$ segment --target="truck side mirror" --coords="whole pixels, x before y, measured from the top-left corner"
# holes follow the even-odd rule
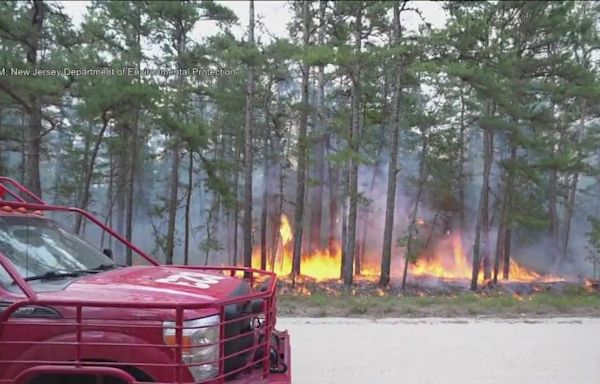
[[[106,248],[102,250],[102,253],[106,256],[112,260],[113,258],[113,253],[111,249]]]

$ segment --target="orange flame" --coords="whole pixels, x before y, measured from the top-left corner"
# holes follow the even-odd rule
[[[460,233],[455,232],[438,243],[432,256],[426,257],[422,257],[409,269],[412,275],[421,276],[427,275],[441,278],[456,279],[470,279],[472,275],[472,266],[466,255]],[[509,279],[512,281],[519,281],[523,282],[534,281],[552,281],[561,280],[561,278],[554,276],[543,276],[520,265],[515,261],[511,259],[509,267]],[[480,271],[479,279],[483,281],[483,271]]]
[[[284,246],[290,243],[293,237],[293,235],[291,227],[289,223],[289,221],[286,215],[281,215],[281,224],[279,230],[280,235],[282,242]]]
[[[455,232],[444,238],[437,243],[432,252],[425,252],[421,255],[416,264],[409,265],[409,273],[414,276],[429,276],[447,279],[470,279],[472,267],[465,251],[460,233]],[[320,250],[310,253],[304,253],[301,257],[301,274],[319,280],[336,279],[340,278],[341,262],[341,248],[337,245],[331,254],[328,249]],[[290,275],[292,270],[293,248],[293,232],[287,216],[282,214],[279,232],[281,244],[275,256],[274,271],[280,275]],[[543,276],[520,265],[511,259],[509,271],[509,278],[513,281],[553,281],[562,279],[554,276]],[[361,277],[375,280],[380,275],[379,262],[373,262],[373,258],[363,261],[361,268]],[[260,265],[260,250],[256,249],[253,255],[253,265]],[[479,276],[483,282],[483,270]]]

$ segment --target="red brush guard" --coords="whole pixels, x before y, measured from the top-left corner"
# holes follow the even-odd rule
[[[291,383],[289,337],[287,333],[274,330],[276,318],[276,277],[274,273],[249,268],[172,266],[173,270],[219,279],[235,277],[248,288],[246,293],[225,299],[201,300],[189,295],[189,300],[176,302],[144,300],[143,289],[138,300],[102,301],[102,292],[88,299],[47,299],[44,294],[34,292],[5,255],[0,254],[0,268],[4,268],[24,295],[7,294],[21,299],[4,301],[0,314],[0,384],[14,384],[36,383],[36,377],[96,376],[108,377],[127,383],[285,383]],[[157,262],[90,214],[80,209],[48,205],[13,180],[0,177],[0,194],[8,194],[13,199],[0,201],[0,208],[28,211],[60,211],[80,214],[103,229],[151,264],[157,266]],[[201,362],[195,361],[197,354],[203,355],[206,351],[212,351]],[[207,329],[202,337],[193,336],[198,329]],[[208,334],[219,336],[217,340],[209,341]]]

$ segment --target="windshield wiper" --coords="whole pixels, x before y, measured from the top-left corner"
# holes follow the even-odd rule
[[[93,268],[74,271],[74,272],[85,273],[96,273],[113,269],[124,266],[118,264],[114,264],[110,263],[112,264],[101,264]]]
[[[90,270],[99,271],[104,271],[120,267],[122,267],[122,265],[111,263],[109,264],[101,264],[95,267],[90,269]]]
[[[82,271],[73,271],[57,270],[53,270],[39,275],[29,276],[24,278],[25,281],[41,280],[48,279],[58,278],[71,277],[77,277],[81,275]]]

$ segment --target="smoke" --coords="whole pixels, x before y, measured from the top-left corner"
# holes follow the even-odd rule
[[[598,208],[588,190],[598,184],[593,177],[583,175],[580,180],[576,210],[573,217],[566,257],[555,272],[556,246],[545,231],[513,231],[512,257],[519,263],[541,273],[558,273],[568,276],[590,276],[592,268],[586,258],[588,254],[586,234],[589,230],[587,214],[595,214]],[[222,207],[218,210],[214,209],[216,194],[207,187],[205,172],[197,172],[194,176],[194,186],[191,198],[190,264],[231,264],[233,250],[233,217]],[[461,231],[467,256],[471,258],[474,232],[482,180],[481,142],[480,134],[475,131],[470,138],[465,169],[471,175],[466,184],[465,225],[461,228],[458,223],[457,212],[444,212],[432,206],[430,196],[425,195],[419,205],[418,216],[424,223],[419,234],[432,250],[443,243],[450,232]],[[385,217],[388,169],[388,153],[381,153],[378,161],[371,165],[361,164],[359,168],[359,191],[361,195],[357,226],[358,246],[364,247],[364,262],[376,267],[380,266]],[[133,240],[141,249],[164,261],[164,254],[157,242],[167,231],[166,212],[155,210],[164,206],[168,183],[166,168],[170,160],[167,156],[137,183],[135,194],[135,213],[133,229]],[[404,261],[404,248],[398,245],[399,239],[406,235],[410,215],[414,206],[419,162],[417,153],[409,152],[402,157],[397,182],[393,242],[392,277],[400,277]],[[282,176],[275,162],[265,180],[262,164],[258,161],[254,173],[253,235],[255,247],[259,246],[260,215],[263,208],[263,189],[268,188],[270,216],[274,212],[273,202],[279,199],[280,181],[283,195],[282,211],[292,219],[295,212],[295,168],[284,167]],[[183,263],[185,225],[184,206],[187,175],[182,169],[176,227],[175,263]],[[107,216],[106,185],[94,185],[92,190],[93,200],[89,209],[103,220]],[[490,204],[495,212],[501,173],[498,162],[505,154],[497,153],[492,170],[490,185],[492,189]],[[91,225],[87,225],[84,236],[99,247],[118,249],[114,240],[110,246],[107,236]],[[492,257],[496,243],[498,215],[492,213],[493,224],[488,237]],[[327,209],[323,209],[323,234],[325,237],[329,217]],[[322,205],[329,205],[329,192],[325,184]],[[48,201],[58,201],[58,192],[45,194]],[[238,236],[238,260],[241,260],[242,237]],[[68,228],[72,228],[73,219],[61,219]],[[116,252],[117,262],[124,262],[124,254]],[[306,226],[310,224],[310,214],[306,212]],[[337,224],[339,241],[341,230],[341,220]],[[45,185],[53,185],[46,176]],[[338,197],[340,212],[342,199]],[[310,232],[305,230],[305,240]],[[52,162],[45,167],[52,169]],[[307,208],[313,202],[307,200]],[[309,249],[306,240],[304,250]],[[343,184],[340,177],[339,189]],[[269,215],[269,225],[273,224]]]

